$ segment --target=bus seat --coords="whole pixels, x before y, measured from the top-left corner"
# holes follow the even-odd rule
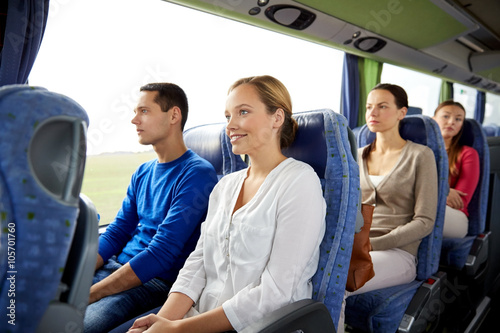
[[[486,125],[482,125],[484,132],[487,137],[491,137],[500,136],[500,128],[498,125],[494,124],[488,124]]]
[[[449,320],[444,320],[449,328],[454,327],[462,331],[467,327],[473,327],[479,325],[489,308],[490,300],[484,288],[488,269],[489,244],[491,231],[485,231],[489,193],[490,165],[489,147],[481,125],[475,119],[465,119],[461,143],[472,147],[478,152],[480,163],[480,173],[479,182],[468,206],[469,218],[469,227],[467,236],[463,238],[444,238],[441,252],[440,269],[446,273],[451,284],[459,285],[459,292],[454,301],[447,305],[447,316],[449,313]]]
[[[83,328],[83,317],[88,301],[90,287],[92,284],[96,261],[98,244],[98,217],[96,208],[89,198],[80,193],[79,204],[79,213],[73,240],[61,281],[62,282],[59,288],[60,296],[51,302],[38,327],[37,332],[41,333],[48,332],[64,332],[68,327],[68,323],[79,323],[73,327]]]
[[[184,131],[184,139],[186,146],[203,158],[209,161],[214,167],[219,179],[223,176],[235,171],[237,171],[247,167],[247,165],[240,156],[238,156],[232,153],[232,146],[228,137],[225,132],[226,126],[225,122],[212,124],[202,125],[191,128]]]
[[[469,226],[468,235],[463,239],[444,238],[441,253],[441,265],[450,266],[460,270],[465,267],[472,275],[476,273],[479,267],[480,262],[472,257],[476,255],[470,253],[473,242],[480,235],[481,243],[487,242],[488,236],[482,234],[485,230],[489,182],[489,150],[486,137],[479,123],[473,119],[466,119],[464,123],[464,127],[461,139],[462,144],[473,147],[478,153],[480,161],[480,176],[479,181],[468,207],[469,215]],[[483,250],[488,250],[486,245]]]
[[[489,246],[489,258],[498,258],[500,255],[500,205],[497,204],[500,202],[500,136],[496,137],[487,137],[490,157],[490,171],[489,190],[487,216],[485,229],[491,232]],[[500,276],[500,260],[488,260],[488,271],[485,283],[485,290],[495,292],[499,290]]]
[[[407,114],[405,115],[421,115],[423,111],[422,112],[422,108],[410,106],[407,109]]]
[[[299,125],[296,137],[292,145],[284,151],[285,155],[307,163],[313,167],[321,180],[327,205],[327,213],[326,217],[327,229],[320,250],[320,259],[317,273],[313,276],[313,300],[303,300],[289,305],[272,313],[262,320],[246,328],[242,332],[286,332],[300,330],[307,332],[335,332],[340,315],[349,265],[359,198],[359,169],[356,161],[357,147],[349,142],[354,138],[347,125],[347,120],[341,115],[329,110],[317,110],[293,114]]]
[[[417,276],[416,280],[410,283],[372,291],[362,294],[347,297],[345,318],[347,323],[351,328],[367,332],[395,332],[399,330],[403,332],[418,332],[437,318],[432,305],[439,297],[439,290],[447,275],[438,272],[446,199],[448,191],[448,161],[444,143],[437,123],[428,116],[418,115],[404,117],[401,121],[400,133],[403,138],[430,147],[435,155],[438,174],[438,199],[435,226],[431,234],[424,238],[419,247],[418,255]],[[358,147],[363,147],[374,140],[376,134],[369,131],[365,124],[358,134]]]
[[[86,156],[86,132],[88,121],[87,113],[73,100],[42,88],[19,85],[13,85],[0,88],[0,121],[3,127],[0,133],[0,185],[1,253],[5,254],[0,261],[1,283],[0,306],[7,311],[7,319],[0,321],[0,332],[33,332],[62,331],[64,327],[82,328],[97,251],[97,216],[88,200],[80,199],[80,193]],[[83,220],[93,221],[94,234],[87,233],[87,239],[76,239],[75,231],[87,228],[79,223]],[[77,265],[68,264],[70,249],[76,251],[80,244],[84,251]],[[71,271],[77,271],[78,276],[71,276]],[[58,315],[47,320],[53,313]]]

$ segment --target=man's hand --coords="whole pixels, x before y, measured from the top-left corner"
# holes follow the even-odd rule
[[[137,276],[131,267],[129,263],[127,263],[110,275],[96,284],[92,285],[90,289],[89,304],[91,304],[103,298],[138,286],[142,284],[141,280]]]

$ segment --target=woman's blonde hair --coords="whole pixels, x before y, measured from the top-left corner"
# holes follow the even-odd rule
[[[239,79],[230,87],[228,93],[229,93],[237,87],[244,84],[252,85],[255,89],[260,99],[266,106],[267,112],[270,114],[274,114],[280,107],[284,112],[285,118],[282,126],[280,130],[280,147],[285,148],[289,146],[293,143],[298,126],[296,121],[292,116],[292,104],[290,95],[288,91],[281,81],[269,75],[265,75],[261,76],[255,76]]]
[[[449,165],[449,181],[451,181],[451,176],[457,176],[458,172],[457,163],[459,159],[459,156],[463,146],[460,142],[460,139],[462,135],[465,122],[465,118],[460,130],[452,139],[450,145],[447,150]],[[464,111],[464,118],[466,113],[466,112],[462,104],[458,102],[452,100],[448,100],[439,104],[434,113],[435,117],[439,110],[446,106],[456,106]]]

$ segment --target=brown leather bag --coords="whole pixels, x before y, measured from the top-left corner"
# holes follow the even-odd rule
[[[369,236],[372,220],[374,206],[365,204],[361,204],[361,212],[364,220],[364,224],[360,231],[354,235],[353,247],[352,252],[346,286],[346,290],[351,292],[360,288],[375,275],[373,268],[373,264],[369,253],[371,248]]]

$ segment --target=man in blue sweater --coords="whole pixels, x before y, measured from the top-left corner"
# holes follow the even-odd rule
[[[211,164],[197,155],[186,147],[183,140],[183,130],[188,114],[188,103],[184,91],[176,85],[168,83],[155,83],[142,86],[138,104],[134,111],[135,115],[132,120],[141,144],[153,146],[158,158],[141,165],[133,175],[121,208],[115,219],[100,237],[94,282],[90,290],[90,298],[85,317],[85,332],[105,332],[134,317],[164,303],[171,286],[184,262],[195,246],[199,236],[201,223],[205,217],[209,196],[217,180],[216,172]]]

